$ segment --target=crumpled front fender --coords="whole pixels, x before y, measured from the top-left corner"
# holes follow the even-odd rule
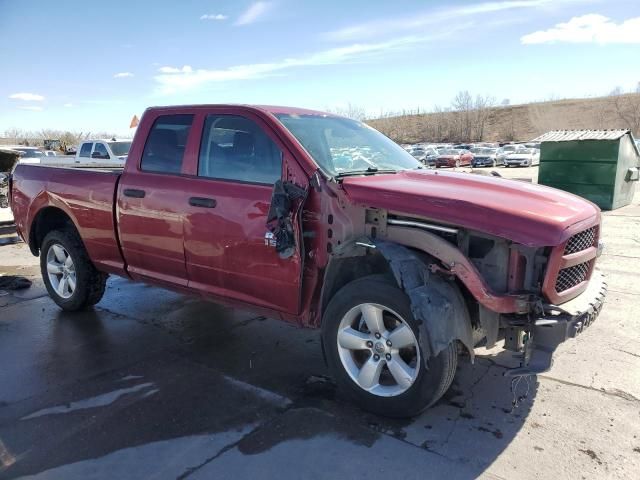
[[[473,361],[474,357],[471,320],[465,301],[457,285],[452,281],[430,272],[425,262],[409,249],[401,245],[382,241],[374,241],[375,246],[387,260],[398,284],[409,297],[413,315],[419,326],[419,340],[426,366],[429,358],[437,355],[453,341],[459,340],[468,350]]]

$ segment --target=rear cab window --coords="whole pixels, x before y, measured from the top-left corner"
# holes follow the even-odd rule
[[[161,173],[180,174],[187,140],[194,116],[190,114],[176,114],[174,115],[161,115],[155,121],[147,138],[142,156],[140,167],[142,171]]]

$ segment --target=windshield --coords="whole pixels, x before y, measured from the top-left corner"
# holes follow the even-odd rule
[[[34,149],[19,149],[18,147],[17,151],[22,152],[21,155],[22,158],[37,158],[42,157],[45,155],[40,150]]]
[[[297,139],[321,168],[332,176],[352,172],[383,170],[403,170],[421,168],[421,163],[397,144],[374,129],[360,122],[346,118],[327,116],[316,114],[302,115],[278,114],[277,117],[282,123]]]
[[[513,145],[507,145],[503,147],[503,150],[506,152],[513,152],[517,150],[518,148],[517,146]]]
[[[124,156],[128,155],[132,142],[130,141],[123,142],[107,142],[112,151],[115,156]]]

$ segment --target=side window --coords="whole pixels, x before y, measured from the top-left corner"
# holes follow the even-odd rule
[[[84,157],[88,158],[90,157],[93,144],[91,143],[83,143],[80,150],[79,157]]]
[[[281,177],[282,152],[269,136],[253,121],[240,116],[230,115],[209,115],[205,121],[200,150],[198,169],[198,175],[204,177],[233,180],[252,183],[273,184]]]
[[[167,173],[180,173],[186,144],[193,119],[193,115],[183,114],[167,115],[158,117],[150,131],[146,142],[142,157],[141,166],[141,170],[145,171]]]
[[[110,158],[106,148],[103,143],[95,143],[93,154],[93,158],[102,158],[106,159]],[[100,155],[101,156],[97,156],[96,153]]]

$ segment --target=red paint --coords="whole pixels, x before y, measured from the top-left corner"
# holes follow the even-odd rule
[[[283,152],[283,178],[309,189],[309,178],[318,168],[308,154],[275,117],[276,113],[311,114],[320,112],[285,107],[213,105],[148,108],[141,120],[123,174],[21,165],[15,171],[12,192],[12,207],[19,231],[28,242],[35,217],[45,207],[59,208],[73,220],[95,265],[101,270],[209,297],[235,307],[248,307],[258,312],[307,325],[318,325],[324,271],[330,258],[328,250],[363,234],[364,206],[388,210],[391,215],[413,216],[505,238],[524,245],[554,247],[545,282],[545,292],[549,292],[558,270],[576,259],[561,256],[566,241],[573,233],[599,223],[599,210],[594,205],[568,193],[527,183],[457,173],[421,171],[363,177],[349,177],[341,184],[320,177],[320,190],[311,189],[299,216],[306,236],[296,240],[303,248],[284,261],[264,240],[272,187],[196,177],[203,122],[207,114],[231,114],[244,116],[258,123]],[[148,132],[159,115],[194,114],[180,174],[163,174],[140,171],[139,165]],[[480,303],[497,312],[522,311],[522,297],[493,293],[473,264],[454,247],[440,245],[433,255],[458,276]],[[211,209],[189,205],[190,196],[216,199],[216,207]],[[510,271],[517,280],[509,285],[514,288],[521,282],[522,268],[514,257]],[[144,199],[127,197],[122,192],[132,189],[145,191]]]
[[[443,167],[470,166],[472,161],[474,157],[471,152],[467,152],[460,155],[439,155],[436,159],[435,164],[436,168]]]
[[[599,223],[599,208],[577,196],[555,189],[519,181],[462,173],[436,171],[409,171],[395,174],[346,178],[343,185],[349,199],[357,204],[385,209],[404,215],[417,215],[445,224],[462,227],[502,237],[524,245],[540,247],[558,245],[569,238],[572,226],[579,223],[582,230]]]

